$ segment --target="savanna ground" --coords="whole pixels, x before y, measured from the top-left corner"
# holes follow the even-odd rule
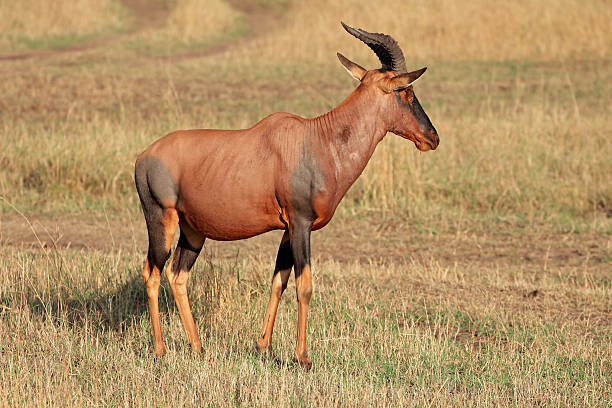
[[[0,406],[208,406],[609,406],[612,402],[612,59],[612,7],[605,1],[544,0],[501,3],[440,0],[369,7],[366,2],[344,0],[330,5],[323,1],[257,0],[244,1],[147,0],[0,1]],[[350,191],[330,225],[313,235],[315,293],[311,304],[309,334],[312,371],[304,372],[292,363],[297,311],[292,281],[281,303],[274,339],[275,359],[262,358],[253,350],[268,296],[279,231],[236,243],[208,242],[191,276],[189,294],[205,351],[200,357],[190,353],[166,282],[161,287],[162,328],[169,353],[154,359],[146,297],[140,274],[146,249],[145,228],[132,178],[134,157],[153,141],[174,128],[246,128],[267,114],[279,110],[312,117],[332,109],[356,87],[335,58],[336,50],[370,69],[379,66],[370,50],[340,29],[339,20],[365,29],[393,34],[405,51],[408,68],[430,67],[414,89],[439,132],[442,144],[436,152],[418,153],[412,144],[390,133],[379,146],[366,171]]]

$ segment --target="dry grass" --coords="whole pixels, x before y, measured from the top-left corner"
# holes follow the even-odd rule
[[[213,0],[204,2],[196,0],[168,0],[160,4],[161,13],[157,13],[160,21],[147,25],[144,30],[137,31],[130,41],[134,49],[159,56],[175,52],[186,52],[229,42],[246,34],[249,28],[244,14],[223,0]]]
[[[179,0],[169,16],[167,22],[167,28],[163,31],[173,39],[185,42],[203,42],[219,36],[229,29],[238,24],[241,14],[225,2],[221,0],[212,0],[204,2],[196,0]]]
[[[610,285],[605,283],[577,284],[570,280],[558,281],[554,267],[537,278],[503,271],[446,268],[435,264],[341,264],[317,259],[317,284],[311,315],[311,350],[316,367],[308,375],[292,364],[296,309],[292,284],[283,300],[275,334],[275,351],[278,361],[262,359],[252,351],[267,297],[272,258],[254,256],[195,267],[190,293],[206,349],[202,357],[192,356],[185,345],[182,329],[167,288],[161,291],[162,320],[169,353],[157,361],[150,356],[150,326],[139,273],[139,254],[60,251],[30,251],[3,249],[0,264],[0,329],[1,397],[10,405],[89,405],[288,406],[406,406],[414,404],[444,406],[505,405],[528,405],[605,406],[611,397],[612,367],[610,360]],[[527,296],[537,284],[541,295]]]
[[[49,37],[61,38],[80,37],[90,35],[117,28],[121,25],[123,12],[117,0],[89,0],[55,1],[51,3],[47,0],[26,0],[22,1],[0,0],[0,49],[12,49],[49,44]]]
[[[362,63],[367,53],[363,46],[348,38],[339,25],[340,20],[354,26],[365,28],[369,31],[391,33],[399,41],[408,57],[408,65],[413,61],[459,59],[516,60],[526,58],[544,60],[574,58],[602,58],[611,56],[612,28],[609,22],[612,18],[612,8],[606,0],[584,2],[579,0],[545,1],[521,0],[499,4],[484,0],[472,1],[441,0],[397,3],[389,2],[373,5],[357,1],[345,0],[330,3],[323,1],[297,2],[287,14],[287,20],[283,34],[263,40],[262,52],[268,50],[270,57],[274,56],[326,60],[333,57],[338,50]],[[375,64],[375,58],[369,57],[370,64]]]
[[[367,8],[363,2],[289,2],[285,0],[256,0],[238,10],[221,1],[211,10],[194,1],[157,1],[154,25],[141,14],[132,28],[97,47],[91,44],[76,51],[30,53],[2,61],[0,110],[0,405],[19,406],[215,405],[226,406],[609,406],[612,397],[611,326],[612,171],[610,27],[611,7],[602,1],[523,1],[506,3],[426,1],[405,12],[384,4]],[[152,357],[149,316],[140,271],[145,250],[144,226],[132,179],[134,157],[153,141],[174,128],[246,128],[272,111],[288,111],[311,117],[333,108],[356,86],[334,58],[337,50],[371,68],[379,65],[366,47],[342,31],[339,19],[364,28],[394,34],[406,51],[409,67],[419,61],[430,68],[415,90],[441,136],[438,151],[419,154],[412,144],[389,133],[328,227],[313,236],[315,287],[310,323],[312,372],[306,374],[292,364],[296,311],[293,282],[282,302],[274,343],[278,361],[262,359],[252,351],[265,306],[278,233],[241,243],[207,243],[208,253],[196,264],[189,291],[206,352],[200,358],[190,354],[168,289],[162,290],[163,328],[170,353],[160,360]],[[26,248],[10,233],[30,229],[16,211],[25,212],[35,226],[52,217],[66,227],[45,231],[44,245]],[[97,22],[85,23],[106,3],[98,2],[73,25],[62,23],[63,33],[0,30],[16,37],[87,34]],[[275,26],[258,27],[248,5],[270,8]],[[254,37],[232,42],[232,32],[246,22]],[[25,12],[14,14],[30,28],[46,16]],[[1,13],[26,6],[0,1]],[[56,8],[68,11],[68,2],[57,1]],[[224,32],[221,39],[208,36],[212,32]],[[223,47],[205,48],[222,40]]]

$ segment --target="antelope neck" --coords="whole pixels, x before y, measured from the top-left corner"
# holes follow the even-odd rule
[[[386,129],[379,115],[381,107],[372,94],[367,91],[358,88],[344,101],[330,112],[310,120],[311,127],[310,131],[309,144],[321,152],[327,152],[332,156],[336,179],[343,190],[348,189],[363,171],[378,144],[386,134]]]

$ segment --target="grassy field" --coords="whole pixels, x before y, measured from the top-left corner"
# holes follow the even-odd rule
[[[609,406],[612,402],[612,52],[612,7],[604,1],[519,1],[496,5],[480,0],[467,3],[450,0],[425,1],[398,11],[398,6],[369,7],[363,2],[345,0],[338,2],[274,0],[226,1],[158,0],[58,1],[53,13],[40,13],[46,2],[0,2],[0,80],[0,406],[455,406]],[[189,295],[205,349],[202,356],[191,355],[166,281],[162,283],[160,304],[168,354],[154,359],[146,295],[140,274],[146,249],[146,232],[132,178],[134,158],[155,139],[178,128],[245,128],[275,110],[312,117],[328,111],[344,99],[356,86],[335,58],[336,50],[369,69],[379,66],[370,50],[342,30],[338,22],[392,34],[404,49],[408,68],[430,67],[414,89],[442,138],[437,151],[419,154],[411,143],[390,133],[379,146],[365,172],[349,192],[329,227],[313,234],[314,293],[309,321],[311,372],[304,372],[292,362],[297,314],[293,280],[281,303],[274,341],[275,358],[263,358],[255,352],[255,341],[263,318],[280,231],[235,243],[208,242],[192,273]]]

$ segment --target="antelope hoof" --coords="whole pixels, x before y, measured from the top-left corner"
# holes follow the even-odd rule
[[[159,358],[165,355],[166,351],[165,346],[163,345],[160,347],[155,347],[155,357],[158,358]]]
[[[268,343],[263,341],[260,337],[256,343],[256,347],[257,351],[263,355],[270,356],[272,356],[272,348],[271,344]]]
[[[197,345],[191,345],[192,352],[196,354],[203,354],[203,347],[199,344],[195,344]]]
[[[192,342],[190,340],[188,343],[190,348],[193,353],[198,354],[202,354],[204,350],[203,349],[201,341],[200,342],[199,338],[195,338],[197,339]]]
[[[302,368],[306,371],[308,371],[312,368],[312,364],[306,352],[299,356],[295,355],[294,359],[300,366]]]

